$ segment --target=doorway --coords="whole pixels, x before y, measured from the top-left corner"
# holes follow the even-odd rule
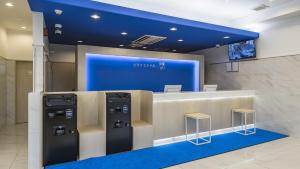
[[[33,86],[33,73],[32,69],[33,67],[32,62],[22,61],[17,61],[16,66],[16,114],[16,122],[19,123],[27,123],[28,121],[28,93],[32,92]]]

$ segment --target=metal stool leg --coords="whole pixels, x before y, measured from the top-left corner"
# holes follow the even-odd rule
[[[196,133],[197,131],[196,136],[196,142],[198,146],[199,144],[199,121],[200,120],[196,119]]]
[[[231,118],[232,122],[231,120],[231,126],[233,130],[233,132],[235,132],[234,119],[234,113],[232,109],[231,112]]]
[[[210,116],[209,121],[210,124],[208,125],[210,126],[209,129],[209,143],[211,143],[211,137],[212,125],[212,121]]]
[[[185,130],[186,140],[188,140],[188,136],[187,127],[187,117],[185,117]]]
[[[254,133],[256,133],[256,112],[253,113],[254,129]]]
[[[244,113],[244,130],[246,136],[247,134],[247,113]]]

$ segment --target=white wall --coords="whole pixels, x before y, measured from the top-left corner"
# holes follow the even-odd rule
[[[259,127],[279,132],[293,136],[300,137],[300,118],[299,113],[300,107],[299,103],[300,97],[300,82],[299,78],[300,72],[300,48],[299,44],[300,34],[300,19],[290,18],[272,24],[265,30],[261,32],[261,36],[257,43],[257,60],[244,61],[240,62],[240,68],[239,72],[226,72],[226,63],[228,60],[227,47],[214,48],[196,52],[205,55],[206,65],[206,83],[211,84],[218,84],[220,90],[248,90],[246,89],[256,90],[257,94],[254,105],[258,116]]]
[[[31,61],[32,59],[32,33],[27,31],[24,31],[7,29],[3,26],[0,23],[0,56],[10,60],[20,60]]]
[[[32,60],[32,36],[30,32],[24,31],[12,30],[4,28],[4,26],[0,25],[0,56],[1,60],[0,67],[0,75],[1,73],[0,82],[0,89],[1,87],[0,96],[1,94],[0,101],[0,127],[4,125],[10,125],[15,124],[15,109],[16,101],[15,97],[16,87],[15,83],[16,81],[15,77],[16,65],[16,60],[25,60],[29,61]]]
[[[105,47],[89,46],[79,45],[77,51],[76,61],[77,67],[77,87],[79,91],[84,91],[86,88],[86,68],[85,61],[86,53],[90,53],[99,54],[128,56],[143,57],[163,58],[183,60],[199,60],[200,62],[200,79],[199,77],[200,83],[200,90],[202,86],[204,81],[204,58],[202,55],[190,54],[169,53],[165,52],[156,52],[152,51],[136,50],[129,49],[113,48]]]
[[[291,17],[286,19],[270,21],[260,25],[262,26],[260,34],[260,38],[256,41],[257,45],[257,59],[276,57],[281,56],[300,55],[300,48],[299,44],[300,36],[300,16],[295,17]],[[214,48],[193,52],[193,53],[197,54],[201,54],[205,56],[206,63],[214,63],[227,62],[229,61],[228,56],[228,45],[218,48]]]
[[[195,54],[199,54],[204,55],[205,59],[205,63],[207,64],[214,63],[227,62],[229,61],[228,56],[228,46],[226,45],[218,48],[212,48],[199,51],[193,52],[191,53]]]
[[[4,59],[0,56],[0,128],[4,126],[6,123],[6,105],[7,101],[6,96],[6,60]]]
[[[257,42],[257,58],[264,58],[282,56],[292,55],[296,55],[300,54],[299,39],[300,41],[300,16],[295,16],[297,17],[291,17],[291,18],[279,21],[273,21],[270,23],[266,23],[264,26],[269,27],[260,33],[260,37],[258,41]]]
[[[76,77],[75,60],[75,56],[76,46],[69,45],[55,44],[49,44],[49,55],[46,66],[47,71],[46,78],[46,91],[52,92],[63,91],[71,91],[75,89],[76,87]]]
[[[6,58],[7,42],[7,33],[5,28],[0,23],[0,56],[4,57],[5,58]]]
[[[7,57],[5,58],[12,60],[16,60],[31,61],[32,59],[32,33],[27,31],[9,30],[7,30]]]
[[[50,55],[48,59],[52,62],[64,62],[75,63],[75,56],[76,46],[69,45],[53,44],[49,44],[49,51]]]
[[[15,84],[15,74],[14,76],[15,70],[15,62],[10,60],[8,60],[0,56],[0,128],[4,126],[5,125],[10,125],[15,124],[15,89],[16,91]]]
[[[16,61],[12,60],[7,60],[6,65],[6,98],[7,102],[6,107],[6,124],[8,125],[12,125],[16,123]]]

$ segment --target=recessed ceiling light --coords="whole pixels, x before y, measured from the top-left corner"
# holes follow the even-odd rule
[[[120,45],[118,46],[120,47],[124,47],[124,45],[122,44]]]
[[[184,40],[183,39],[179,39],[178,42],[183,42]]]
[[[170,31],[177,31],[177,28],[176,27],[172,27],[171,29],[170,27]]]
[[[13,3],[9,2],[8,2],[4,4],[8,7],[13,7],[15,5]]]
[[[127,32],[122,32],[121,35],[125,35],[124,36],[128,34]]]
[[[225,36],[224,39],[230,39],[232,37],[228,36]]]
[[[56,15],[60,15],[64,12],[63,11],[59,9],[55,9],[54,11]]]
[[[83,41],[81,40],[76,41],[79,43],[83,43]]]
[[[100,19],[100,16],[96,14],[94,14],[90,16],[91,18],[96,19]]]
[[[22,26],[21,29],[25,30],[27,27],[26,26]]]
[[[144,46],[143,49],[147,49],[148,48]]]

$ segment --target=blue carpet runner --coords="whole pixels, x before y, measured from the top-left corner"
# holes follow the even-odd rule
[[[47,166],[46,169],[156,169],[163,168],[204,158],[240,149],[247,147],[256,145],[287,137],[288,136],[260,129],[257,129],[257,133],[253,135],[245,136],[235,133],[231,133],[213,136],[212,139],[212,143],[199,146],[196,146],[186,141],[172,144],[138,150],[116,154],[103,157],[97,157],[75,162],[71,162],[57,165]]]

